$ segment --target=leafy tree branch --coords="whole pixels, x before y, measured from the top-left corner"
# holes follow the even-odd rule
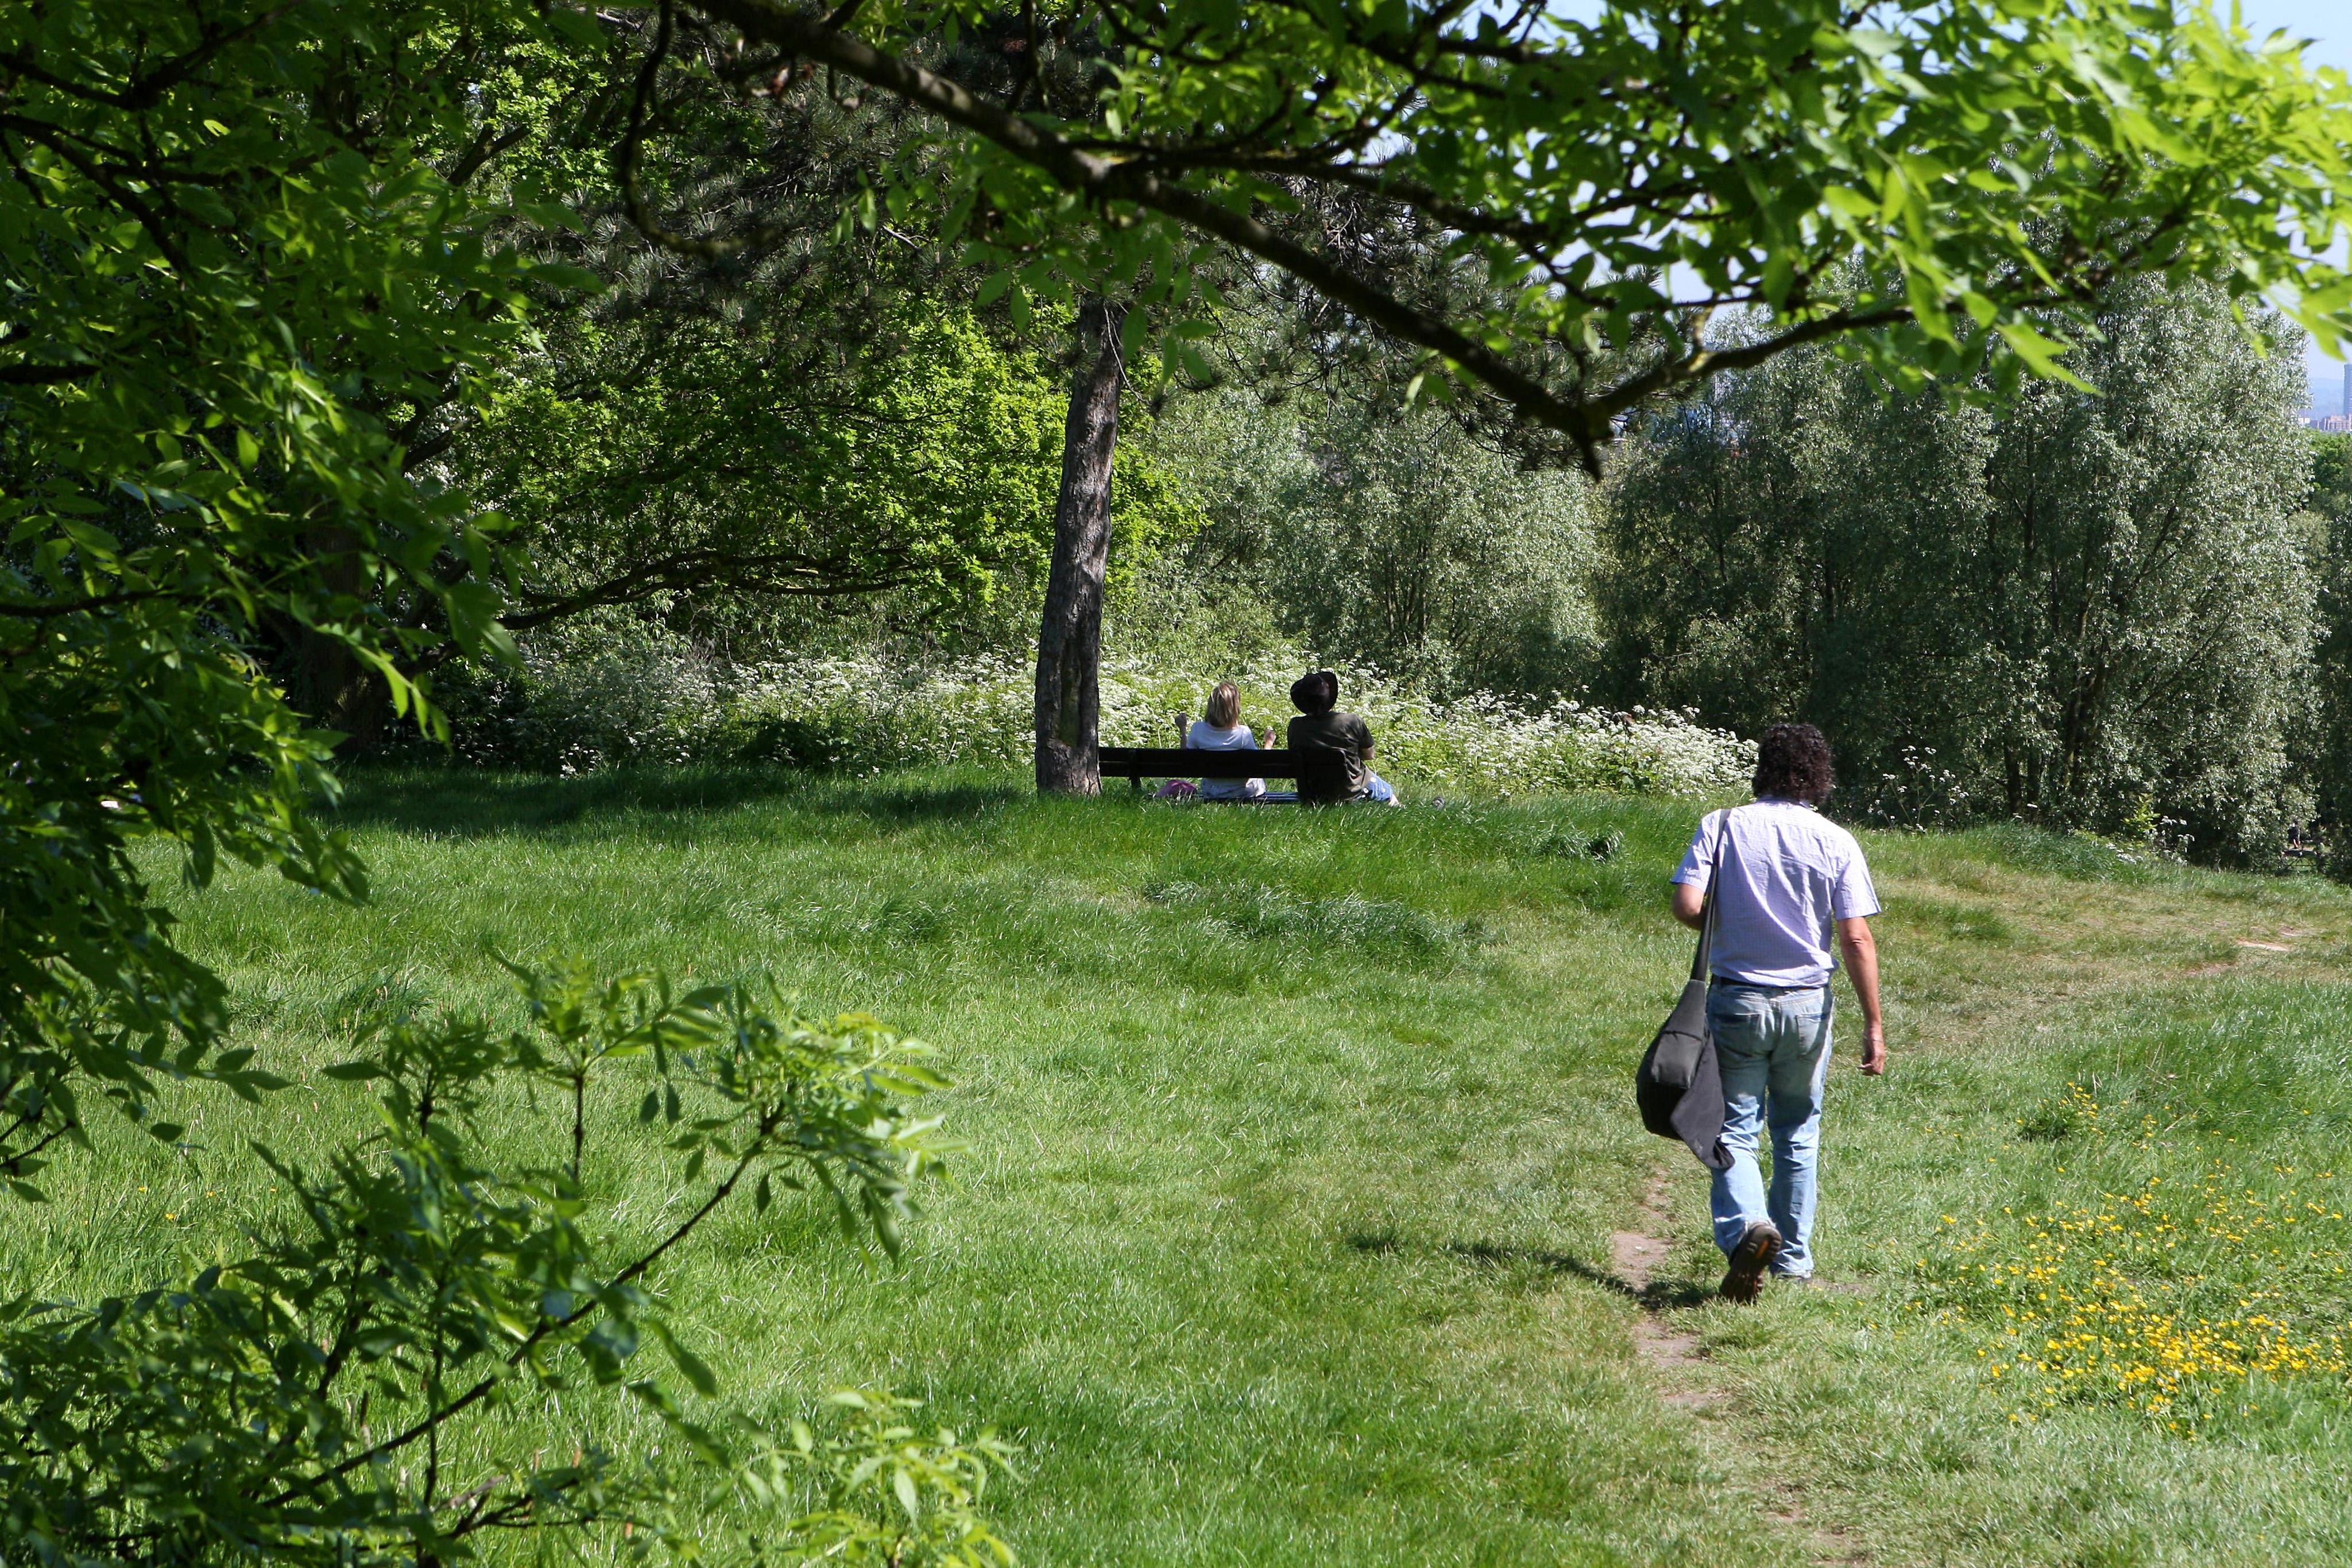
[[[2352,286],[2322,255],[2340,228],[2352,174],[2342,152],[2352,105],[2285,52],[2263,51],[2202,9],[2180,16],[2105,0],[2026,17],[1992,4],[1692,7],[1622,0],[1584,22],[1524,10],[1504,17],[1443,1],[1370,11],[1281,3],[1079,4],[1054,15],[1066,90],[1051,110],[1024,96],[1045,63],[978,75],[937,40],[1001,25],[992,12],[953,4],[904,7],[861,27],[783,0],[673,0],[666,7],[884,90],[962,139],[961,222],[1031,289],[1077,293],[1150,263],[1157,290],[1184,297],[1168,227],[1211,238],[1286,273],[1574,443],[1591,467],[1629,411],[1651,399],[1811,341],[1840,340],[1897,382],[2066,375],[2061,359],[2109,287],[2136,276],[2227,275],[2243,294],[2270,293],[2313,331],[2343,336]],[[1299,214],[1299,191],[1326,184],[1444,232],[1470,293],[1432,298],[1371,276]],[[1727,346],[1706,338],[1713,311],[1761,311],[1769,329]],[[1824,298],[1821,278],[1864,278],[1853,298]]]

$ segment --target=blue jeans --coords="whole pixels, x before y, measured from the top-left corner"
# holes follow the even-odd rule
[[[1715,1239],[1727,1256],[1738,1246],[1750,1222],[1769,1218],[1783,1241],[1771,1267],[1776,1274],[1802,1278],[1812,1272],[1810,1239],[1816,1203],[1819,1127],[1832,1040],[1832,1000],[1827,987],[1796,989],[1747,986],[1717,980],[1708,989],[1707,1014],[1717,1053],[1727,1107],[1721,1141],[1732,1165],[1713,1177],[1712,1207]],[[1760,1125],[1769,1125],[1774,1168],[1769,1196],[1759,1168],[1758,1150]]]

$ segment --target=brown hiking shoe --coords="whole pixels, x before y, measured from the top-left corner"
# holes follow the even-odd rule
[[[1738,1247],[1730,1254],[1728,1270],[1722,1281],[1719,1292],[1727,1299],[1740,1303],[1753,1302],[1760,1292],[1762,1278],[1770,1262],[1780,1249],[1782,1239],[1776,1227],[1768,1221],[1750,1222]]]

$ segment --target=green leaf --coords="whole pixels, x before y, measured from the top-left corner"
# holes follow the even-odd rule
[[[587,269],[567,264],[549,263],[534,263],[529,274],[534,282],[549,287],[586,294],[601,293],[607,287],[604,278]]]
[[[657,1322],[657,1333],[669,1354],[680,1372],[698,1393],[706,1397],[715,1396],[718,1392],[718,1382],[705,1363],[684,1346],[667,1326]]]
[[[504,597],[494,586],[476,580],[450,585],[444,593],[453,632],[460,646],[470,653],[486,654],[509,666],[520,664],[520,654],[509,632],[497,618],[505,610]]]
[[[893,1467],[892,1491],[910,1523],[919,1522],[921,1512],[919,1495],[913,1477],[905,1466]]]
[[[2036,375],[2061,381],[2081,391],[2088,392],[2096,390],[2057,361],[2064,349],[2028,324],[2016,321],[2003,321],[1995,329],[2012,351]]]
[[[573,232],[584,232],[587,225],[580,213],[571,206],[561,203],[526,201],[515,204],[514,211],[542,227]],[[589,273],[590,287],[601,290],[603,280]],[[534,277],[543,276],[542,272],[535,271]]]
[[[60,518],[56,525],[58,531],[84,549],[102,558],[112,558],[121,552],[121,545],[115,536],[101,528],[72,518]]]

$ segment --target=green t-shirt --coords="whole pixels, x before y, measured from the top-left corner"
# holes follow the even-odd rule
[[[1359,798],[1366,792],[1371,774],[1364,758],[1373,747],[1373,737],[1362,717],[1350,712],[1335,709],[1321,715],[1295,716],[1288,725],[1287,746],[1293,752],[1318,752],[1336,754],[1327,766],[1318,768],[1301,758],[1302,775],[1297,780],[1302,801],[1332,801]]]

